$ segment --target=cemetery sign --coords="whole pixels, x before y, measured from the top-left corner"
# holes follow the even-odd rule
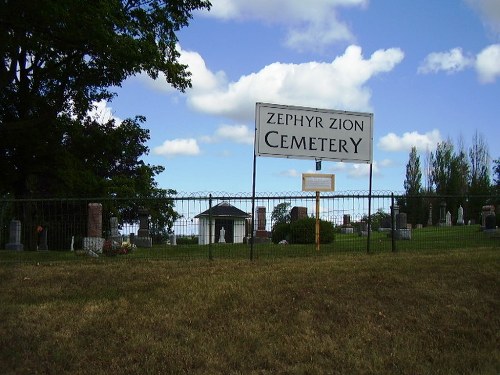
[[[351,112],[282,105],[262,103],[256,103],[256,122],[255,155],[259,156],[323,160],[362,163],[372,163],[373,157],[373,113]]]

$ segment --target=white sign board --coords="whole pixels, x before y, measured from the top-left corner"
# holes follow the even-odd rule
[[[363,163],[372,163],[373,155],[373,113],[350,112],[272,104],[256,103],[256,112],[255,156],[259,156],[324,160]]]
[[[303,173],[302,176],[302,191],[326,191],[330,192],[335,190],[335,181],[334,174],[325,174],[307,173]]]

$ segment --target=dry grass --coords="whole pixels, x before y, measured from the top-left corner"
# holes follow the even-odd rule
[[[260,374],[290,373],[387,374],[498,374],[500,370],[499,340],[500,324],[500,255],[496,249],[475,249],[466,251],[444,251],[433,254],[389,253],[372,255],[360,254],[339,254],[327,257],[286,259],[256,262],[227,260],[193,262],[90,260],[37,265],[13,264],[0,266],[0,374],[70,373],[89,374],[119,373]]]

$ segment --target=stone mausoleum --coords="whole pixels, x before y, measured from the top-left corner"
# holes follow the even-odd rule
[[[199,244],[204,245],[209,244],[210,226],[211,226],[212,243],[243,243],[245,236],[246,221],[252,216],[226,202],[222,202],[211,208],[211,214],[209,209],[195,216],[195,218],[199,219]]]

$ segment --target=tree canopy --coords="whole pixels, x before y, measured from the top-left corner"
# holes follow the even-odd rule
[[[153,78],[163,77],[173,87],[182,91],[190,86],[190,75],[185,65],[179,63],[176,32],[187,25],[196,9],[209,9],[210,3],[205,0],[105,0],[94,2],[75,0],[5,0],[0,3],[0,117],[0,168],[4,175],[0,183],[0,193],[21,197],[34,197],[76,194],[106,194],[151,190],[155,188],[153,177],[163,168],[144,164],[138,159],[149,151],[145,144],[149,137],[148,131],[139,128],[144,118],[126,120],[120,126],[112,121],[102,125],[86,115],[95,101],[113,98],[112,88],[120,85],[127,77],[144,72]]]

